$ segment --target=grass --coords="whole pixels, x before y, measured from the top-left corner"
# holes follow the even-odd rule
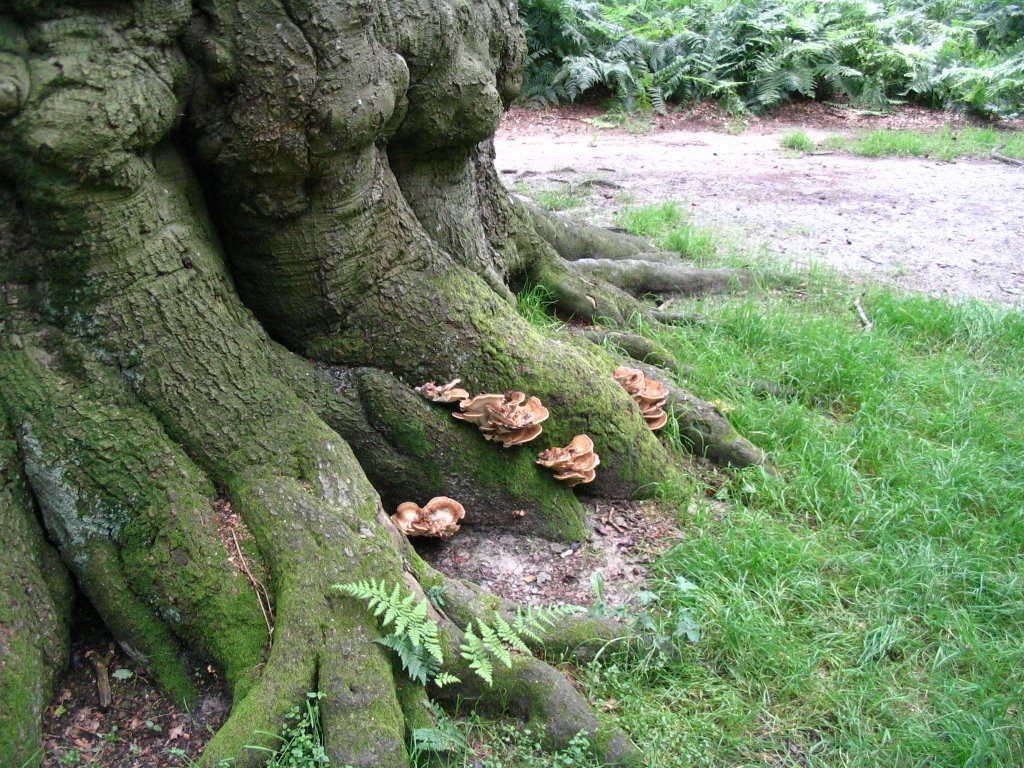
[[[549,211],[559,211],[572,209],[585,204],[587,198],[578,194],[571,188],[565,189],[555,189],[539,190],[531,193],[538,205],[542,208]]]
[[[622,226],[634,234],[651,237],[656,240],[658,247],[668,250],[678,251],[701,264],[720,256],[721,247],[720,238],[713,230],[694,224],[690,219],[689,213],[676,201],[667,201],[660,204],[627,208],[619,216],[619,221]]]
[[[664,634],[674,638],[680,656],[610,656],[590,671],[590,698],[612,704],[620,722],[644,748],[652,768],[684,766],[804,765],[830,768],[1024,766],[1024,422],[1018,417],[1024,397],[1024,313],[976,302],[955,303],[871,287],[862,302],[876,328],[865,334],[851,305],[863,289],[821,270],[806,274],[801,294],[724,298],[694,302],[704,321],[657,335],[687,366],[684,383],[699,394],[727,402],[733,424],[772,454],[782,473],[776,478],[756,469],[733,473],[712,499],[676,487],[665,495],[679,507],[685,539],[657,562],[649,588]],[[688,221],[677,204],[628,211],[623,220],[636,231],[663,241]],[[673,630],[683,611],[701,626],[697,642]],[[761,382],[772,383],[776,395],[766,396]]]
[[[1007,157],[1024,158],[1024,131],[998,131],[992,128],[965,127],[954,130],[947,126],[939,132],[924,132],[912,130],[876,130],[852,138],[837,136],[830,137],[823,145],[828,148],[849,151],[857,155],[869,157],[898,156],[917,156],[949,161],[965,157],[987,157],[996,146],[1006,144],[999,152]]]
[[[814,141],[805,131],[793,131],[785,134],[781,137],[780,142],[781,147],[803,153],[811,152],[817,147]]]

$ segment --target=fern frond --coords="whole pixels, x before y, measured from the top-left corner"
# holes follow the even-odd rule
[[[404,670],[411,680],[421,685],[425,685],[431,677],[435,675],[439,663],[426,653],[422,647],[412,645],[407,636],[390,634],[381,638],[376,639],[375,642],[395,652]]]
[[[512,664],[512,657],[510,651],[502,642],[494,628],[478,619],[477,624],[480,634],[480,639],[486,651],[492,655],[507,668],[511,668]]]
[[[528,647],[523,639],[503,617],[497,615],[494,620],[494,624],[493,629],[501,641],[507,646],[524,653],[530,652]]]
[[[460,654],[469,664],[470,669],[489,685],[493,685],[493,666],[490,661],[486,648],[479,637],[475,634],[472,625],[468,625],[464,637],[464,642],[459,646]]]
[[[450,673],[444,672],[438,672],[433,678],[432,682],[436,687],[441,688],[445,687],[446,685],[457,684],[461,682],[460,678]]]

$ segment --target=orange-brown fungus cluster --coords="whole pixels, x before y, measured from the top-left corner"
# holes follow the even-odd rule
[[[465,508],[458,502],[448,497],[440,496],[431,499],[423,508],[412,502],[406,502],[398,506],[395,514],[391,516],[392,522],[407,536],[429,536],[447,538],[455,534],[459,529],[459,522],[465,517]]]
[[[476,424],[487,439],[501,442],[505,448],[529,442],[542,433],[541,423],[548,418],[549,412],[536,397],[527,398],[523,392],[511,391],[504,394],[482,394],[460,402],[460,412],[451,414],[456,418]]]
[[[585,435],[576,435],[567,447],[562,448],[556,447],[547,449],[539,454],[536,463],[555,470],[555,479],[566,481],[567,485],[571,487],[579,484],[592,482],[596,475],[596,468],[600,462],[598,454],[594,453],[594,445],[592,439]]]
[[[458,402],[469,398],[470,396],[467,390],[456,387],[462,380],[457,378],[444,385],[437,385],[433,382],[429,382],[415,389],[422,395],[422,396],[434,402],[443,403],[449,403]]]
[[[668,416],[663,408],[669,394],[668,389],[660,382],[653,379],[648,379],[643,372],[637,369],[622,366],[617,368],[614,374],[615,380],[621,384],[640,407],[644,418],[650,428],[654,430],[662,428],[667,422]]]

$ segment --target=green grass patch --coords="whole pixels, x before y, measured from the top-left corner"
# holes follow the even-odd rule
[[[996,146],[1005,145],[999,152],[1007,157],[1024,158],[1024,132],[1014,131],[1001,131],[990,128],[965,127],[954,130],[947,126],[940,131],[926,132],[911,130],[875,130],[853,138],[837,136],[830,137],[825,143],[827,147],[851,152],[857,155],[868,157],[901,156],[927,157],[947,161],[965,157],[987,157]]]
[[[777,478],[754,469],[733,473],[711,500],[678,484],[664,495],[678,506],[685,538],[656,563],[645,608],[658,633],[676,645],[679,655],[611,655],[591,671],[591,697],[614,702],[619,721],[646,750],[651,768],[768,764],[838,768],[1024,765],[1024,504],[1024,423],[1018,415],[1024,399],[1024,314],[993,304],[941,300],[870,287],[862,302],[875,327],[865,334],[851,305],[863,290],[826,271],[805,273],[799,300],[785,293],[695,301],[689,308],[703,321],[656,335],[687,367],[683,383],[707,399],[722,400],[735,426],[769,452],[782,470]],[[686,221],[679,206],[666,204],[625,218],[659,242]],[[699,634],[678,632],[680,617],[699,624]]]
[[[563,190],[540,190],[531,193],[538,205],[545,210],[552,211],[562,211],[582,206],[586,201],[585,197],[576,193],[571,187]]]
[[[815,149],[816,145],[814,141],[805,131],[794,131],[788,132],[780,138],[780,145],[781,147],[803,153],[811,152]]]
[[[518,313],[533,326],[544,329],[561,328],[561,324],[554,316],[552,308],[555,303],[555,299],[549,290],[543,286],[537,285],[526,285],[516,296]]]
[[[653,239],[657,247],[665,250],[678,251],[688,259],[701,264],[721,260],[750,259],[749,253],[739,254],[737,248],[722,237],[721,233],[693,222],[688,210],[681,204],[675,201],[668,201],[660,203],[642,206],[628,207],[622,210],[618,217],[620,224],[631,233]]]

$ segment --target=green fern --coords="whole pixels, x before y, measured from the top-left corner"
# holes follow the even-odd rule
[[[540,608],[529,607],[524,610],[518,609],[511,624],[496,611],[488,624],[478,618],[475,631],[472,622],[466,629],[464,641],[459,647],[460,655],[469,663],[469,667],[489,685],[493,685],[493,665],[492,658],[508,668],[512,666],[512,651],[529,654],[530,650],[524,637],[541,643],[541,634],[555,625],[558,620],[582,612],[580,607],[563,605]]]
[[[464,642],[459,646],[460,654],[469,664],[469,668],[489,685],[493,685],[493,669],[487,649],[480,638],[474,632],[471,624],[466,629],[464,636]]]
[[[347,595],[365,602],[378,620],[382,630],[393,625],[392,632],[375,641],[396,654],[404,670],[411,680],[424,685],[431,681],[439,687],[458,681],[453,675],[439,672],[444,659],[437,623],[428,616],[428,602],[417,600],[415,595],[398,583],[391,588],[383,581],[370,580],[333,586]]]

